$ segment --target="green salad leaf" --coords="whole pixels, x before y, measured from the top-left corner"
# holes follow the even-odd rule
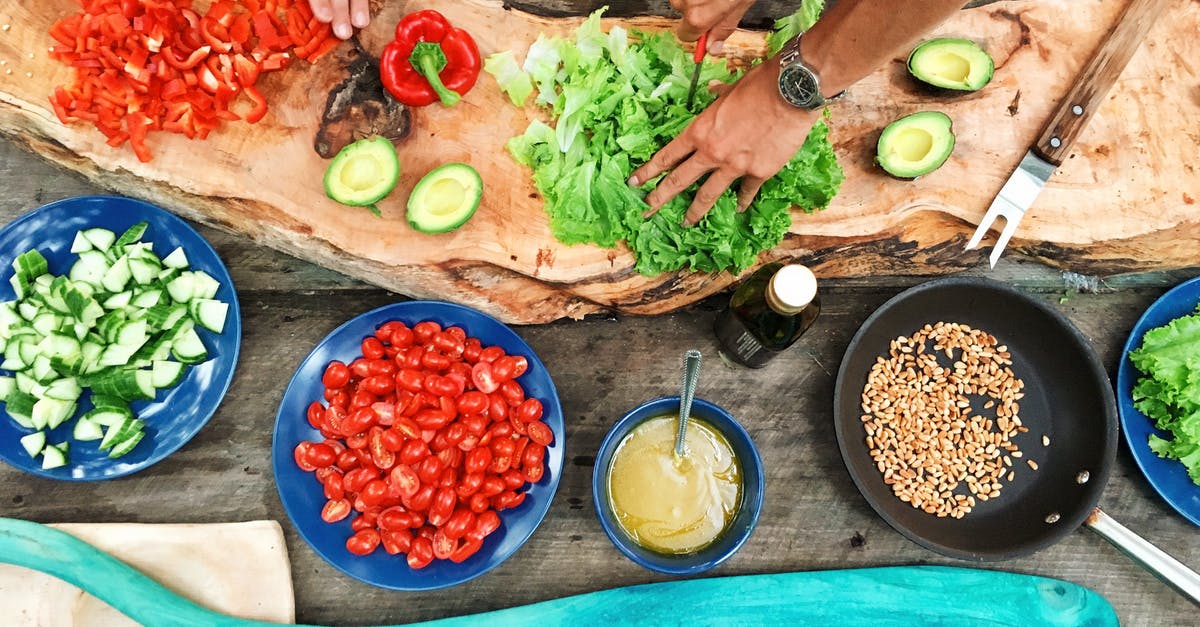
[[[1149,438],[1149,446],[1160,457],[1179,460],[1184,464],[1191,479],[1200,486],[1200,306],[1196,313],[1178,318],[1163,326],[1149,330],[1144,334],[1141,347],[1129,354],[1130,360],[1143,375],[1134,386],[1132,393],[1135,408],[1153,420],[1157,429],[1171,433],[1171,440],[1152,434]]]
[[[737,213],[735,191],[727,191],[699,224],[686,229],[681,223],[698,185],[675,198],[648,220],[641,216],[648,207],[642,199],[654,182],[635,190],[625,182],[634,170],[680,133],[696,115],[684,105],[693,67],[691,55],[670,33],[629,32],[617,26],[604,33],[599,22],[602,10],[593,13],[570,38],[539,37],[530,47],[521,69],[530,79],[538,104],[550,114],[550,121],[534,120],[523,135],[512,138],[506,146],[516,160],[532,169],[535,184],[543,196],[554,235],[565,244],[590,243],[609,248],[624,240],[636,256],[638,272],[650,276],[683,268],[704,272],[741,271],[755,263],[760,252],[778,245],[791,225],[790,210],[794,205],[810,212],[826,207],[840,187],[844,175],[835,157],[824,120],[816,124],[802,147],[780,173],[766,182],[748,211]],[[704,61],[699,84],[715,80],[731,83],[740,76],[723,62]],[[524,84],[504,58],[490,64],[500,72],[502,85]],[[707,107],[716,97],[703,88],[696,93],[697,110]]]
[[[825,5],[825,0],[801,0],[801,7],[793,14],[775,21],[773,27],[773,31],[767,35],[767,46],[769,55],[774,55],[779,52],[785,43],[794,37],[806,31],[816,23]]]

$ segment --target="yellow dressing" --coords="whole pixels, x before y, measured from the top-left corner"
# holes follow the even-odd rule
[[[689,553],[707,546],[717,538],[736,514],[740,503],[742,481],[738,462],[726,440],[713,427],[693,418],[689,422],[685,438],[687,456],[677,461],[673,452],[678,416],[669,415],[648,419],[629,433],[619,445],[614,455],[608,480],[611,506],[622,529],[642,547],[658,552],[672,554]]]

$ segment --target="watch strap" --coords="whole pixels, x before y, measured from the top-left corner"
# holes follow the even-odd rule
[[[817,79],[818,85],[820,85],[820,78],[812,66],[805,61],[801,53],[801,34],[798,34],[786,42],[780,50],[779,57],[780,69],[791,64],[798,63],[808,69]],[[842,90],[830,96],[825,96],[823,93],[819,94],[822,100],[817,106],[821,106],[829,102],[839,99],[845,95],[846,90]]]

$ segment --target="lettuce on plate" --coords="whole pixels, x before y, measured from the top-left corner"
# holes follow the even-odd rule
[[[610,248],[623,240],[636,256],[638,272],[650,276],[685,268],[703,272],[741,271],[755,263],[759,253],[779,244],[791,225],[790,208],[796,206],[810,212],[826,207],[845,178],[830,145],[826,123],[818,122],[799,151],[780,173],[764,183],[756,200],[745,213],[737,213],[735,192],[727,191],[699,224],[687,229],[680,224],[698,187],[694,185],[647,220],[641,216],[648,207],[642,199],[652,185],[635,190],[625,183],[632,172],[682,131],[696,115],[684,105],[693,67],[691,56],[670,32],[631,33],[617,26],[604,33],[597,10],[577,29],[572,38],[539,37],[529,48],[519,72],[514,71],[515,60],[500,57],[489,63],[499,83],[516,105],[523,106],[530,94],[536,94],[534,102],[549,112],[550,122],[534,120],[523,135],[512,138],[506,146],[517,161],[532,168],[534,183],[543,196],[554,235],[565,244],[589,243]],[[730,84],[740,76],[721,62],[706,60],[701,69],[700,86],[716,79]],[[696,94],[697,110],[707,107],[716,97],[702,87]],[[524,75],[533,89],[527,90]]]
[[[1171,433],[1172,439],[1166,439],[1154,434],[1149,435],[1149,446],[1160,457],[1179,460],[1184,464],[1191,480],[1200,486],[1200,307],[1196,313],[1178,318],[1163,326],[1149,330],[1144,334],[1141,347],[1129,354],[1131,361],[1143,375],[1134,386],[1132,393],[1135,408],[1153,420],[1157,429]]]

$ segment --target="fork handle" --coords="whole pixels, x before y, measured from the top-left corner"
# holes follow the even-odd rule
[[[1038,156],[1057,166],[1065,159],[1076,140],[1158,17],[1171,0],[1132,0],[1119,18],[1068,93],[1055,110],[1032,148]]]

